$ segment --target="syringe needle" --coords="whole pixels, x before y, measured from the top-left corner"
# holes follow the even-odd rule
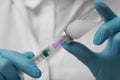
[[[55,48],[55,49],[63,43],[64,39],[61,39],[56,42],[51,45]]]

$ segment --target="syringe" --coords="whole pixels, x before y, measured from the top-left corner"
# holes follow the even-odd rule
[[[51,45],[52,46],[49,46],[44,49],[40,52],[39,52],[38,56],[34,57],[32,60],[35,64],[39,64],[40,62],[44,60],[49,56],[53,55],[56,51],[57,48],[63,43],[64,39],[61,39],[59,40]],[[24,73],[19,71],[19,74],[21,78],[21,80],[24,80],[24,76],[23,75]]]
[[[51,45],[52,46],[49,46],[42,50],[37,57],[33,58],[33,62],[37,64],[48,57],[49,56],[53,55],[58,47],[63,43],[64,39],[61,39],[59,40]]]

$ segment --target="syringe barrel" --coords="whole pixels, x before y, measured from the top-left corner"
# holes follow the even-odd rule
[[[53,47],[49,46],[48,47],[41,51],[38,56],[34,57],[32,60],[36,65],[43,61],[45,59],[49,56],[53,55],[53,53],[55,49]],[[21,80],[24,80],[24,75],[23,77],[24,74],[25,73],[20,71],[18,72],[21,78]]]
[[[47,58],[45,57],[41,52],[38,56],[33,58],[32,61],[37,65],[38,64],[45,59]],[[19,71],[18,72],[19,74],[21,79],[19,80],[24,80],[24,76],[22,76],[26,73]]]
[[[43,61],[45,58],[46,60],[47,55],[47,51],[48,53],[47,49],[44,49],[43,51],[39,53],[40,54],[32,59],[32,60],[36,65]],[[19,71],[18,72],[19,74],[21,79],[19,80],[24,80],[24,76],[22,76],[26,73]]]
[[[40,64],[38,63],[42,61],[47,58],[41,53],[36,57],[31,60],[36,64]]]

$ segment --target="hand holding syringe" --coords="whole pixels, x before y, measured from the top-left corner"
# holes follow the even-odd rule
[[[61,39],[59,40],[51,45],[52,46],[49,46],[44,49],[40,52],[39,52],[38,56],[35,57],[31,60],[36,64],[38,64],[49,56],[53,55],[56,51],[57,48],[63,43],[64,39]],[[21,80],[25,80],[24,79],[23,73],[24,74],[23,72],[19,72],[20,76],[21,76]]]

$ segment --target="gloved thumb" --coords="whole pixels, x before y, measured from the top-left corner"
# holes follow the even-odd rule
[[[66,50],[72,54],[78,59],[88,66],[90,66],[90,64],[95,64],[96,58],[97,58],[97,54],[96,54],[90,50],[82,44],[77,42],[73,42],[69,44],[65,42],[62,44],[62,47],[66,49]]]
[[[31,59],[34,57],[34,53],[32,52],[24,52],[23,55],[28,58]]]

